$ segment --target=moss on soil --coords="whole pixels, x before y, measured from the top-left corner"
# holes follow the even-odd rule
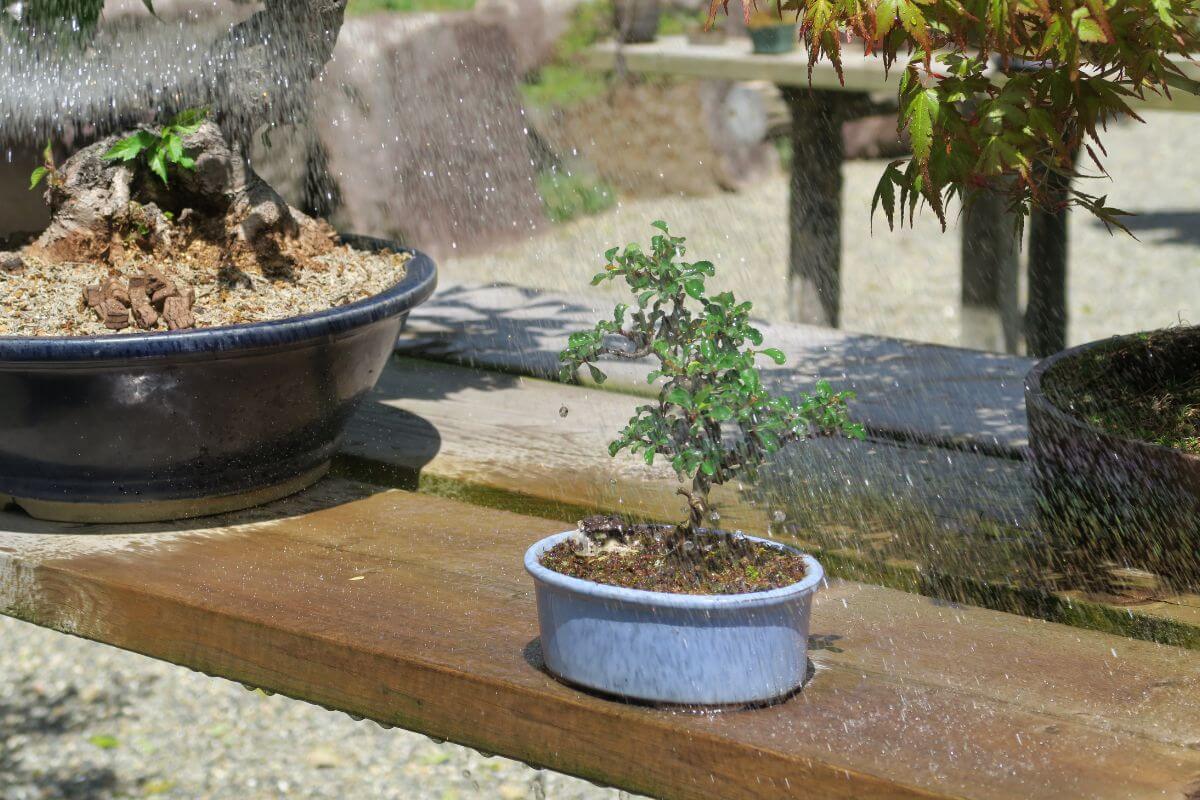
[[[1050,371],[1045,380],[1045,394],[1056,406],[1077,415],[1091,424],[1110,433],[1176,449],[1194,455],[1200,455],[1200,372],[1171,369],[1189,334],[1179,328],[1142,334],[1090,353],[1078,362],[1067,361]],[[1200,339],[1193,331],[1190,339]]]

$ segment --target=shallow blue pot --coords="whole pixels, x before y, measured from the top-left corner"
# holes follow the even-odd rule
[[[825,576],[819,562],[805,554],[808,573],[801,582],[772,591],[744,594],[699,596],[635,590],[595,583],[554,572],[539,563],[544,553],[573,534],[569,532],[544,538],[526,552],[525,567],[535,581],[541,647],[546,666],[555,676],[578,686],[641,701],[693,705],[760,704],[782,698],[802,685],[807,675],[807,645],[812,597]],[[754,536],[746,538],[784,549],[792,549]]]
[[[405,277],[390,289],[359,302],[316,313],[271,322],[180,331],[91,337],[0,337],[0,501],[13,500],[36,517],[72,521],[149,521],[221,512],[272,500],[303,488],[322,476],[338,447],[345,422],[380,377],[408,311],[431,295],[436,283],[436,267],[425,255],[414,252]],[[396,247],[381,240],[347,237],[359,248]]]

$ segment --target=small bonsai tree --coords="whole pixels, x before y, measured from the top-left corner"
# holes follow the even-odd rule
[[[849,392],[834,392],[827,381],[817,381],[812,392],[795,400],[774,395],[764,387],[756,361],[762,356],[782,365],[786,356],[776,348],[762,348],[763,336],[750,322],[751,302],[738,302],[730,291],[709,295],[705,281],[715,273],[712,262],[683,262],[685,238],[671,235],[664,221],[651,223],[658,230],[647,253],[636,244],[607,251],[605,270],[592,278],[593,285],[622,278],[636,299],[633,307],[619,302],[610,320],[602,320],[592,329],[571,334],[560,359],[564,379],[573,379],[584,366],[598,384],[607,378],[596,362],[606,356],[622,359],[654,358],[656,365],[647,375],[647,383],[662,380],[657,401],[641,406],[608,449],[612,457],[627,449],[651,464],[660,457],[668,460],[684,486],[677,491],[687,499],[688,517],[676,530],[684,540],[692,539],[711,516],[709,496],[712,487],[743,475],[751,480],[768,456],[789,442],[817,435],[842,434],[863,439],[864,428],[847,417],[846,402],[854,396]]]

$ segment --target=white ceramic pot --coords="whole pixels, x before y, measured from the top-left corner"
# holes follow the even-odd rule
[[[803,684],[807,674],[807,645],[812,598],[825,576],[819,562],[804,554],[808,572],[801,582],[770,591],[730,595],[688,595],[629,589],[592,582],[556,573],[539,563],[544,553],[573,534],[568,532],[544,538],[526,552],[525,567],[535,581],[541,646],[547,668],[560,679],[586,688],[641,701],[678,704],[718,705],[767,703],[787,695]],[[749,536],[750,540],[797,552],[786,546]]]

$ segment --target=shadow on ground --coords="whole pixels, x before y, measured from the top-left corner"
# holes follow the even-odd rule
[[[1142,212],[1123,218],[1123,222],[1132,233],[1140,238],[1145,233],[1155,233],[1157,243],[1193,246],[1200,245],[1200,211],[1186,210],[1171,211]],[[1095,221],[1094,225],[1101,226],[1101,221]]]
[[[37,763],[28,763],[17,755],[23,744],[39,740],[56,740],[79,732],[112,715],[99,703],[85,701],[73,686],[53,693],[47,693],[28,679],[23,679],[14,694],[18,701],[0,701],[0,798],[29,797],[50,800],[100,800],[129,794],[113,769],[82,763],[70,770],[58,769],[46,770]]]

